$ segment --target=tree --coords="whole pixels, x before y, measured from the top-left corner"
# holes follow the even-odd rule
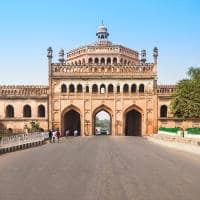
[[[200,116],[200,68],[196,68],[190,67],[187,73],[188,77],[188,79],[186,79],[179,81],[176,87],[176,89],[172,96],[171,109],[172,114],[176,117],[185,119],[188,118],[199,118]]]
[[[30,122],[31,128],[31,132],[36,132],[40,130],[40,126],[38,122],[36,121],[32,121]]]

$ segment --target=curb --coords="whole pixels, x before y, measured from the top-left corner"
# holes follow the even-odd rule
[[[157,138],[151,137],[146,137],[148,141],[152,142],[153,143],[164,147],[178,150],[183,152],[195,154],[199,156],[200,154],[200,146],[198,145],[186,143],[182,143],[173,141],[169,141]]]
[[[0,147],[0,155],[3,154],[12,152],[26,149],[38,146],[44,145],[46,143],[43,139],[42,141],[33,142],[19,145],[17,145],[9,147]]]

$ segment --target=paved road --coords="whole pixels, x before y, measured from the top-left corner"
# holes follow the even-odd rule
[[[163,147],[150,142],[143,138],[133,137],[121,137],[97,136],[95,137],[81,137],[64,139],[60,144],[49,144],[39,147],[11,153],[0,156],[0,200],[59,200],[63,199],[68,200],[145,200],[200,200],[200,157],[195,155]]]

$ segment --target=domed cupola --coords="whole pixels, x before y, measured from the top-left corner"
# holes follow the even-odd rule
[[[99,26],[96,34],[98,41],[107,41],[108,39],[109,34],[106,27],[104,25],[102,21],[102,25]]]

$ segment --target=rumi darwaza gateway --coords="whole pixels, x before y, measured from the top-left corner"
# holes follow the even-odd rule
[[[106,27],[102,24],[98,29],[96,34],[97,40],[95,43],[71,50],[65,55],[64,50],[59,50],[59,62],[55,64],[52,60],[53,56],[53,51],[50,46],[47,51],[48,63],[48,86],[39,86],[35,85],[29,86],[0,86],[0,131],[9,130],[15,133],[22,133],[26,125],[35,120],[39,122],[41,128],[45,130],[52,129],[58,129],[63,133],[68,129],[71,135],[74,129],[78,130],[79,135],[84,136],[89,136],[95,134],[95,117],[100,111],[104,111],[108,113],[110,117],[110,134],[120,136],[120,135],[135,136],[149,135],[157,132],[159,127],[192,126],[192,121],[185,122],[175,119],[170,112],[169,107],[175,85],[157,85],[157,67],[158,49],[155,47],[152,51],[154,63],[147,63],[146,58],[146,51],[142,49],[141,53],[122,45],[114,44],[108,40],[109,34]]]

